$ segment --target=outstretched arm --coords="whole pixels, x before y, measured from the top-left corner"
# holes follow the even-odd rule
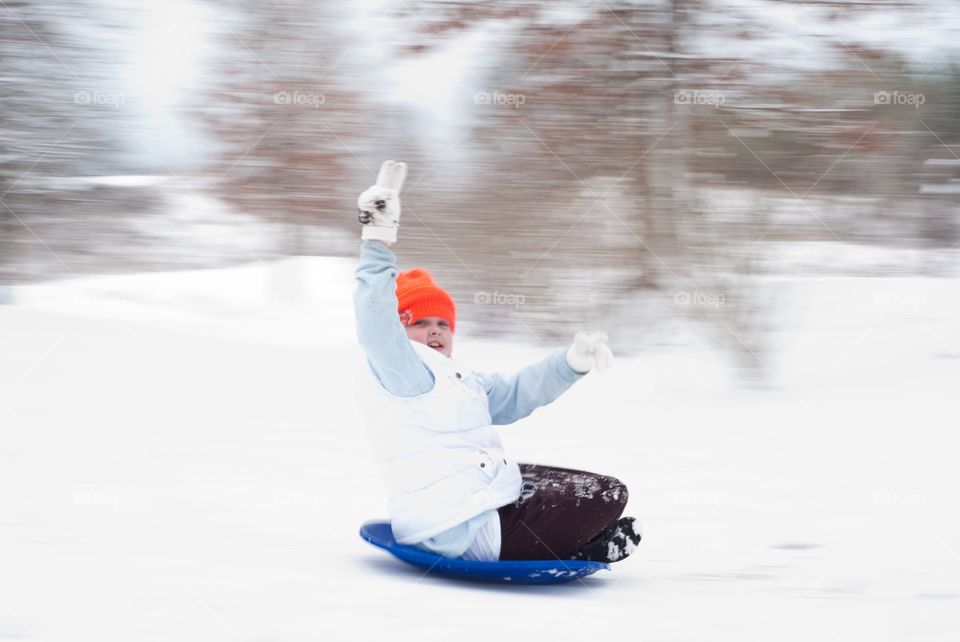
[[[494,425],[510,424],[529,415],[537,408],[552,402],[587,373],[575,372],[567,362],[565,355],[566,349],[558,349],[543,360],[524,368],[512,376],[477,373],[487,394],[491,419]]]
[[[398,194],[406,172],[404,164],[386,161],[381,169],[377,184],[362,194],[359,200],[361,221],[364,225],[360,264],[355,273],[357,285],[354,295],[354,305],[358,339],[366,354],[371,371],[388,391],[398,396],[409,397],[427,393],[433,388],[435,377],[412,347],[397,313],[396,279],[399,272],[394,254],[387,245],[395,242],[400,210]]]
[[[510,424],[529,415],[537,408],[552,402],[592,369],[605,370],[612,365],[612,353],[607,345],[607,335],[602,332],[577,332],[570,348],[556,350],[545,359],[523,369],[513,376],[507,377],[497,374],[477,374],[487,394],[492,423],[496,425]]]

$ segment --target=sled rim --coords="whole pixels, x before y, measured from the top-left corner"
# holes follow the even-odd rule
[[[600,570],[610,570],[607,562],[576,560],[524,560],[472,561],[448,558],[412,547],[396,543],[388,520],[371,520],[362,525],[359,532],[360,537],[372,545],[384,550],[400,560],[423,569],[428,573],[465,579],[520,584],[544,584],[563,583],[589,576]]]

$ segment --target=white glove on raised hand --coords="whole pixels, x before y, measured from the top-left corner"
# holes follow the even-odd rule
[[[608,335],[604,332],[589,332],[578,331],[575,335],[574,341],[566,353],[566,361],[573,370],[580,373],[586,373],[596,367],[598,371],[603,371],[612,366],[613,356],[612,352],[608,345]]]
[[[375,185],[364,191],[358,198],[359,220],[363,226],[361,236],[363,240],[378,240],[390,245],[396,242],[401,210],[399,194],[407,173],[406,163],[387,160],[381,165]]]

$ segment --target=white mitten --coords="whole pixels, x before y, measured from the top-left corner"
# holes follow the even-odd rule
[[[389,160],[383,163],[379,171],[376,184],[363,192],[358,198],[359,220],[363,227],[361,236],[363,240],[378,240],[390,245],[396,242],[401,210],[399,193],[407,174],[406,163]]]
[[[566,361],[575,372],[585,373],[596,367],[598,371],[603,371],[612,366],[613,354],[607,343],[608,337],[605,332],[588,332],[578,331],[575,335],[574,341],[566,353]]]

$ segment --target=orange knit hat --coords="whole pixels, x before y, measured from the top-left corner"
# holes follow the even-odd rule
[[[448,321],[451,332],[455,332],[455,322],[456,310],[454,302],[449,293],[437,286],[429,272],[424,269],[418,268],[399,273],[396,282],[396,294],[398,301],[398,312],[404,325],[408,325],[422,318],[434,316],[440,317]]]

